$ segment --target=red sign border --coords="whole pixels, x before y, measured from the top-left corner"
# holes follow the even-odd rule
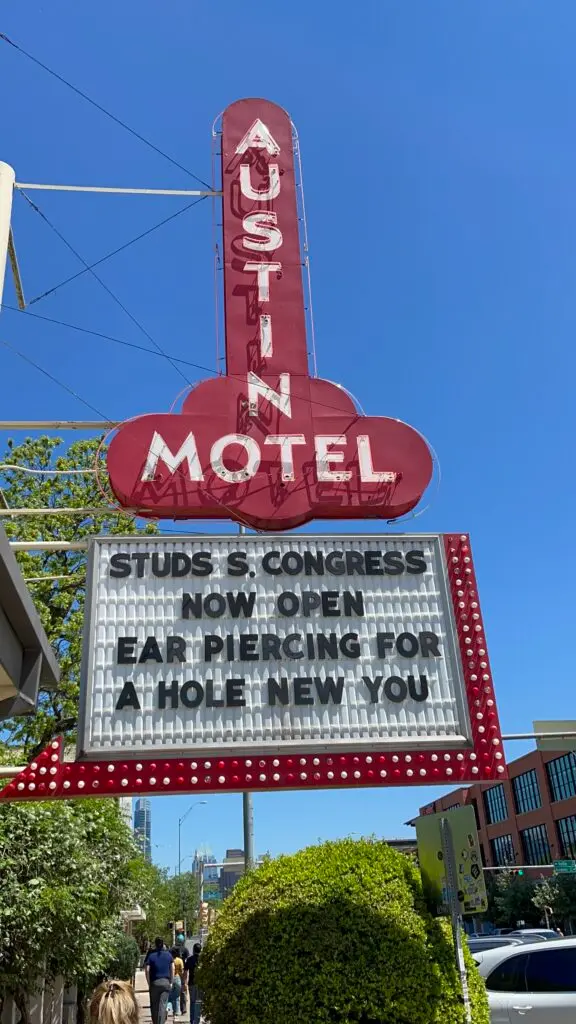
[[[447,570],[472,731],[472,749],[464,751],[453,750],[364,752],[360,750],[342,754],[303,754],[237,756],[142,757],[138,759],[108,758],[96,761],[64,762],[62,739],[55,740],[25,769],[0,791],[0,800],[32,800],[93,796],[125,796],[227,792],[349,788],[390,785],[449,785],[454,788],[464,784],[500,781],[508,777],[469,539],[468,534],[442,534]]]

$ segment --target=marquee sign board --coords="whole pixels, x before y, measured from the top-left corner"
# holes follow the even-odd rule
[[[288,530],[315,518],[334,519],[398,518],[416,507],[432,476],[432,458],[427,444],[417,431],[396,419],[361,415],[346,391],[331,382],[309,375],[292,122],[285,111],[267,100],[244,99],[226,108],[222,122],[222,155],[224,299],[226,338],[226,374],[200,383],[186,396],[182,413],[142,415],[122,425],[112,439],[107,458],[111,485],[120,505],[157,518],[233,519],[264,531]]]
[[[174,793],[413,784],[457,784],[505,778],[506,768],[468,535],[344,535],[325,537],[304,534],[278,537],[247,536],[160,538],[101,538],[93,545],[86,615],[83,699],[77,762],[63,763],[58,740],[0,793],[0,799],[141,793]]]
[[[267,537],[234,537],[99,539],[92,545],[90,594],[87,602],[82,755],[97,756],[121,751],[121,757],[181,753],[250,753],[398,748],[468,747],[472,739],[440,537]]]

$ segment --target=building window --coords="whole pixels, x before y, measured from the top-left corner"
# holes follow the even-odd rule
[[[536,771],[531,770],[512,779],[512,786],[516,808],[518,814],[539,809],[542,804]]]
[[[576,796],[576,755],[572,752],[546,763],[546,768],[553,802]]]
[[[511,835],[503,835],[490,840],[493,861],[496,866],[502,866],[515,863],[515,857],[513,843]]]
[[[504,788],[502,784],[498,784],[488,789],[483,792],[483,798],[486,817],[488,824],[494,824],[508,819],[508,812]]]
[[[459,803],[455,803],[453,804],[448,806],[442,809],[445,811],[449,811],[460,808],[461,804]]]
[[[524,863],[529,864],[546,864],[551,863],[551,857],[546,826],[543,824],[521,831],[520,834],[524,857]]]
[[[566,818],[560,819],[556,822],[560,843],[562,855],[564,858],[576,859],[576,816],[571,816]]]

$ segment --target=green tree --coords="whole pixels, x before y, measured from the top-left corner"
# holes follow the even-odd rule
[[[534,903],[534,897],[537,883],[525,875],[520,876],[514,871],[496,872],[496,878],[493,884],[493,894],[492,919],[494,924],[501,926],[516,927],[518,921],[525,921],[526,927],[536,926],[540,923],[541,913]]]
[[[345,840],[319,845],[267,863],[243,877],[223,905],[200,961],[198,983],[205,996],[205,1011],[212,1024],[292,1024],[295,1018],[316,1024],[464,1024],[465,1017],[450,930],[445,921],[433,918],[426,908],[419,872],[408,859],[382,842]],[[474,1024],[488,1024],[489,1016],[485,989],[468,951],[466,954]]]
[[[542,918],[545,919],[547,909],[551,910],[552,918],[551,924],[556,927],[560,925],[565,932],[572,932],[573,922],[576,918],[576,879],[573,875],[560,873],[545,879],[536,886],[533,898],[533,902],[538,909]]]
[[[61,670],[61,679],[57,689],[41,691],[36,715],[15,718],[3,724],[3,760],[14,760],[14,754],[28,761],[56,736],[61,735],[70,740],[74,738],[78,714],[79,679],[86,577],[87,551],[63,551],[41,552],[18,552],[18,559],[49,639],[57,655]],[[113,502],[108,486],[100,439],[78,440],[64,447],[61,439],[44,436],[36,439],[28,439],[16,446],[10,441],[1,461],[0,476],[0,499],[11,508],[75,508],[90,510],[106,508],[107,501]],[[158,532],[155,524],[139,525],[133,517],[110,509],[103,512],[80,511],[77,515],[53,515],[10,517],[2,522],[10,539],[75,541],[101,534],[121,535]],[[100,488],[95,471],[97,465],[104,492]]]
[[[190,872],[170,877],[166,871],[153,865],[149,865],[149,897],[146,921],[138,922],[134,925],[134,934],[143,948],[147,941],[152,941],[156,936],[160,936],[169,944],[172,940],[172,932],[168,925],[169,921],[185,920],[189,931],[193,930],[197,918],[199,895],[197,878]]]
[[[117,801],[109,799],[0,804],[0,996],[13,995],[20,1000],[33,985],[36,977],[63,977],[86,988],[102,973],[114,954],[121,911],[130,908],[137,902],[146,908],[150,896],[145,865],[119,812]]]

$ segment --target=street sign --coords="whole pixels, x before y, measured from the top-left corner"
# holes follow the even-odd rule
[[[243,99],[226,108],[222,117],[221,153],[226,372],[193,386],[184,400],[182,412],[139,416],[120,425],[106,453],[110,482],[120,505],[155,518],[235,520],[263,531],[289,530],[313,519],[395,519],[415,508],[431,480],[433,465],[430,448],[420,433],[397,418],[362,415],[344,387],[310,374],[302,268],[308,257],[301,246],[293,126],[288,113],[276,105],[263,99]],[[357,358],[357,340],[349,348],[350,360]]]
[[[558,733],[557,737],[536,738],[536,744],[538,749],[543,751],[566,752],[572,752],[576,751],[576,720],[539,720],[533,722],[533,728],[536,735],[540,733]]]
[[[450,895],[448,885],[448,875],[442,837],[441,821],[445,819],[449,823],[454,855],[455,874],[457,879],[457,898],[460,914],[475,914],[485,912],[488,906],[482,861],[475,817],[473,807],[468,805],[452,810],[416,818],[416,828],[418,847],[418,856],[424,888],[428,899],[440,910],[448,911],[450,907]]]
[[[576,873],[576,861],[568,859],[566,860],[555,860],[553,863],[555,873],[565,873],[572,874]]]
[[[473,781],[505,774],[489,666],[467,539],[432,535],[383,535],[339,536],[290,535],[268,539],[261,536],[99,538],[92,544],[86,606],[79,757],[119,760],[156,757],[272,756],[272,764],[235,763],[260,784],[341,783]],[[224,787],[232,781],[210,764],[184,766],[194,787],[217,782]],[[312,759],[281,763],[274,757],[309,754]],[[341,760],[348,752],[356,756],[347,763]],[[333,756],[320,765],[317,755]]]

